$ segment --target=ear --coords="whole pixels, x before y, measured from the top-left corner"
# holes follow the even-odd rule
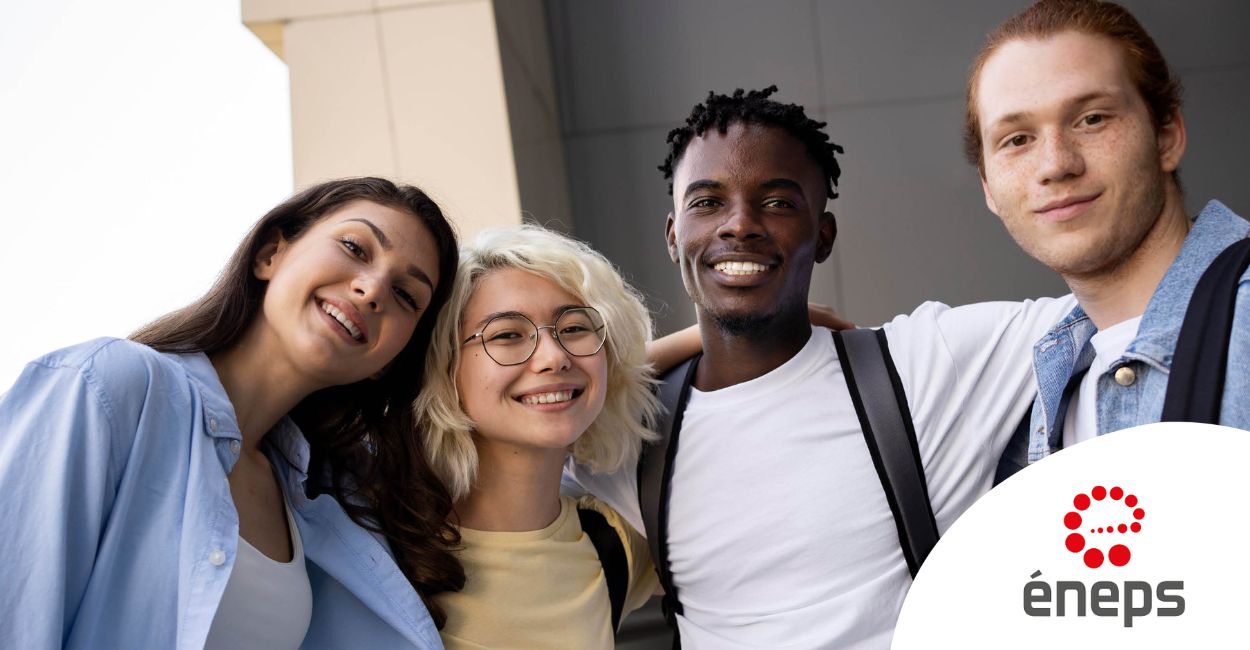
[[[1186,147],[1187,141],[1187,134],[1184,119],[1178,108],[1168,121],[1159,129],[1157,138],[1160,160],[1160,166],[1162,171],[1169,174],[1177,170]]]
[[[819,241],[815,259],[816,263],[822,263],[830,256],[837,233],[837,229],[835,216],[830,212],[825,212],[819,216]]]
[[[675,235],[675,221],[673,212],[669,212],[666,219],[665,234],[667,246],[671,261],[674,263],[678,263],[678,253]]]
[[[275,233],[274,237],[260,248],[253,262],[253,273],[256,278],[265,281],[271,280],[278,263],[289,245],[285,239],[280,233]]]
[[[988,185],[985,175],[983,172],[980,176],[981,185],[983,190],[985,201],[988,209],[996,215],[999,215],[998,209],[990,191]]]

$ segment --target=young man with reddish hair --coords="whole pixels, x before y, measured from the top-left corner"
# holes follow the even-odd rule
[[[967,87],[965,139],[967,157],[979,170],[987,203],[1022,249],[1064,277],[1080,305],[1035,345],[1034,363],[1039,385],[1027,444],[1018,447],[1031,463],[1065,446],[1112,431],[1160,420],[1184,313],[1200,277],[1222,251],[1250,234],[1250,224],[1213,200],[1194,219],[1186,215],[1177,171],[1187,143],[1179,84],[1153,40],[1127,10],[1113,3],[1094,0],[1041,0],[996,28],[975,60]],[[1237,293],[1219,423],[1249,429],[1250,425],[1250,272],[1237,278]]]

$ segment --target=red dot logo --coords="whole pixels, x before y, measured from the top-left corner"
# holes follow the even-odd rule
[[[1067,533],[1064,543],[1068,551],[1075,554],[1080,552],[1085,565],[1094,570],[1107,562],[1116,567],[1124,567],[1131,558],[1131,551],[1120,536],[1139,533],[1142,527],[1141,522],[1145,515],[1145,510],[1141,508],[1136,495],[1126,493],[1122,487],[1114,486],[1109,489],[1103,486],[1095,486],[1087,493],[1077,494],[1072,501],[1074,509],[1064,515],[1063,522],[1066,529],[1073,532]],[[1116,509],[1113,518],[1123,520],[1107,522],[1101,526],[1096,524],[1105,522],[1092,521],[1084,529],[1099,539],[1110,539],[1113,544],[1105,551],[1093,544],[1088,543],[1081,529],[1090,508],[1096,501],[1112,505],[1119,504],[1124,510]]]

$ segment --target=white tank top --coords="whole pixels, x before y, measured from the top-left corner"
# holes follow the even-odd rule
[[[284,507],[293,550],[292,560],[283,564],[266,556],[240,537],[235,562],[207,638],[205,650],[215,650],[261,648],[265,650],[294,649],[300,646],[308,630],[312,609],[312,595],[300,535],[289,508],[284,499]]]

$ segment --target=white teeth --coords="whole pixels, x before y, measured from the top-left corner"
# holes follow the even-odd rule
[[[728,261],[715,264],[714,267],[717,271],[730,275],[747,275],[767,271],[768,267],[760,263],[741,261]]]
[[[363,339],[360,331],[354,323],[342,312],[328,302],[323,302],[322,305],[323,310],[337,320],[341,325],[347,329],[352,337],[358,341],[362,341]]]
[[[574,391],[570,390],[531,394],[522,396],[521,401],[527,405],[556,403],[568,401],[572,399]]]

